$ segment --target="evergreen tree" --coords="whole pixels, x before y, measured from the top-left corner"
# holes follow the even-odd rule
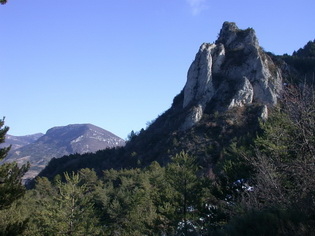
[[[189,235],[188,232],[192,233],[196,226],[194,225],[195,221],[195,217],[194,217],[198,203],[198,178],[196,175],[197,170],[197,166],[196,159],[186,153],[183,151],[171,158],[171,163],[167,166],[166,171],[167,175],[167,179],[175,191],[174,199],[175,203],[178,208],[174,216],[174,220],[176,220],[178,225],[178,233],[180,234]]]
[[[161,167],[158,162],[153,161],[151,165],[146,168],[145,171],[149,179],[151,186],[151,198],[156,209],[157,216],[154,223],[154,227],[153,232],[159,235],[173,235],[176,231],[177,222],[174,218],[178,208],[178,204],[175,201],[175,196],[176,194],[174,189],[171,185],[167,179],[165,167]]]
[[[9,129],[9,127],[5,126],[4,125],[4,118],[1,120],[0,118],[0,143],[4,143],[5,141],[5,136]],[[6,147],[8,148],[1,148],[0,151],[0,160],[3,160],[7,155],[10,149],[10,147]]]
[[[89,191],[90,190],[86,183],[82,183],[80,174],[71,173],[73,174],[64,173],[65,182],[58,180],[53,184],[46,178],[38,178],[35,189],[31,191],[31,195],[27,200],[29,203],[31,211],[28,227],[24,235],[103,235],[103,230],[99,223],[99,220],[94,207],[92,196]]]
[[[109,232],[112,235],[152,235],[152,232],[157,215],[156,212],[156,208],[151,197],[151,193],[152,187],[146,174],[146,173],[139,169],[133,169],[129,170],[122,170],[118,171],[114,170],[109,170],[104,172],[105,191],[109,199],[103,207],[104,211],[104,218],[105,222],[108,226]]]
[[[6,215],[9,209],[16,200],[23,196],[25,189],[21,182],[21,179],[28,169],[28,165],[23,165],[22,167],[18,167],[17,163],[13,162],[14,163],[5,163],[0,166],[0,220],[2,223],[0,226],[0,235],[16,235],[22,231],[25,222],[18,222],[14,219],[9,220],[5,220]],[[4,143],[6,134],[9,129],[8,127],[4,126],[4,118],[1,120],[0,118],[0,143]],[[0,160],[4,159],[8,153],[10,149],[10,147],[0,149]]]
[[[28,169],[28,165],[23,165],[20,169],[17,164],[18,163],[12,162],[14,163],[5,163],[0,166],[0,210],[4,209],[10,206],[13,201],[21,197],[24,193],[25,189],[21,182],[22,177]],[[4,143],[6,134],[9,129],[6,125],[4,128],[4,118],[0,122],[0,143]],[[10,147],[0,149],[0,160],[3,160],[7,155],[10,149]]]
[[[73,174],[64,173],[66,182],[64,183],[60,181],[57,184],[57,189],[58,193],[56,196],[55,200],[58,206],[59,212],[58,214],[59,218],[58,222],[60,226],[59,233],[66,235],[89,235],[93,234],[96,235],[96,230],[97,219],[94,215],[92,198],[91,200],[86,194],[88,189],[86,184],[80,185],[80,175],[72,173]]]

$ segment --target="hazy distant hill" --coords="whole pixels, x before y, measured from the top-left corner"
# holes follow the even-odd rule
[[[55,127],[48,130],[45,135],[40,134],[36,135],[19,137],[9,136],[7,138],[7,143],[14,144],[16,147],[20,145],[21,147],[11,151],[5,160],[7,162],[15,161],[20,164],[24,164],[28,162],[31,164],[31,168],[26,175],[25,178],[33,178],[44,168],[53,157],[58,158],[67,155],[77,153],[81,154],[86,153],[92,153],[100,150],[124,145],[125,141],[112,133],[99,127],[89,124],[75,124],[61,127]]]
[[[27,145],[34,142],[39,138],[45,134],[39,133],[38,133],[36,134],[21,136],[6,135],[5,143],[1,144],[0,143],[0,148],[5,147],[7,147],[11,145],[11,150],[9,151],[13,152],[12,151]]]

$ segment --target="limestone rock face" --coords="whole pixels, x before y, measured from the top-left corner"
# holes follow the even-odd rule
[[[228,107],[228,108],[237,107],[241,107],[245,105],[246,104],[252,103],[254,93],[253,88],[249,80],[245,77],[244,77],[242,82],[240,79],[240,85],[235,95],[232,99]]]
[[[195,58],[188,71],[186,84],[184,88],[184,93],[183,108],[190,110],[182,127],[186,129],[191,127],[201,119],[207,107],[218,110],[223,110],[230,109],[234,107],[241,107],[253,103],[269,106],[275,105],[282,89],[282,77],[281,72],[266,53],[260,47],[254,30],[250,28],[244,30],[240,30],[235,23],[225,22],[215,43],[211,44],[207,43],[202,44]]]
[[[187,82],[184,89],[184,99],[183,106],[185,107],[193,101],[198,101],[202,103],[206,103],[212,98],[215,93],[215,89],[213,85],[212,74],[218,72],[224,59],[225,55],[224,47],[221,45],[218,46],[214,44],[203,44],[198,52],[194,61],[191,65],[188,72],[187,78]]]

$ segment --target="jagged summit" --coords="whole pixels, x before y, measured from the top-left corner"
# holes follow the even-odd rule
[[[224,22],[221,30],[220,31],[219,36],[215,43],[216,44],[223,44],[225,47],[230,49],[244,47],[245,44],[249,46],[258,47],[259,47],[258,39],[257,39],[255,31],[253,28],[249,28],[245,30],[240,30],[234,22]]]
[[[272,106],[276,104],[282,89],[282,77],[281,72],[276,66],[271,59],[260,47],[254,30],[250,28],[243,30],[239,29],[235,23],[228,22],[224,22],[218,38],[214,44],[206,43],[202,44],[195,58],[188,71],[186,84],[184,88],[184,93],[183,108],[191,109],[182,127],[186,129],[191,127],[201,119],[206,109],[225,110],[235,107],[241,107],[247,104],[256,103],[268,106]]]

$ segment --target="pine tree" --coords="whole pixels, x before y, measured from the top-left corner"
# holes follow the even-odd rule
[[[98,217],[95,211],[92,195],[90,193],[90,189],[87,182],[82,181],[80,174],[71,173],[73,174],[64,173],[65,181],[57,180],[57,182],[52,184],[47,178],[38,178],[35,189],[31,191],[32,199],[28,197],[28,200],[32,213],[30,217],[28,227],[25,235],[84,235],[103,235],[102,227],[100,226]]]
[[[106,202],[104,206],[104,217],[111,235],[152,235],[152,229],[157,216],[156,212],[156,208],[151,197],[152,186],[151,185],[147,174],[139,169],[132,169],[128,170],[122,170],[118,171],[114,170],[104,171],[104,177],[105,187],[109,201]]]
[[[185,236],[188,235],[188,228],[193,226],[193,216],[197,206],[198,198],[198,179],[196,175],[197,169],[196,159],[183,151],[173,157],[172,158],[172,162],[166,167],[167,178],[169,182],[174,189],[176,194],[175,197],[175,201],[177,202],[178,210],[179,214],[175,214],[174,219],[177,219],[178,226],[178,230],[183,232]]]
[[[16,218],[9,221],[5,220],[7,211],[12,205],[15,201],[24,195],[25,189],[21,182],[21,179],[28,169],[28,165],[24,165],[21,167],[18,166],[15,162],[12,163],[5,163],[0,166],[0,221],[2,221],[0,228],[0,235],[18,235],[23,230],[25,222],[18,222]],[[4,118],[1,120],[0,118],[0,143],[4,143],[5,139],[5,136],[9,129],[7,126],[4,126]],[[10,149],[10,147],[0,149],[0,160],[3,160],[7,155]]]
[[[6,126],[4,127],[3,128],[4,124],[4,118],[1,120],[0,118],[0,143],[4,143],[5,141],[5,136],[9,129],[10,128]],[[0,160],[3,160],[7,155],[10,149],[10,147],[6,147],[8,148],[1,148],[0,151]]]
[[[13,163],[5,163],[0,166],[0,210],[4,209],[10,206],[13,201],[21,197],[24,193],[25,189],[21,182],[22,177],[28,169],[28,165],[24,165],[20,168],[14,161]],[[0,122],[0,143],[4,143],[6,134],[9,129],[6,125],[4,128],[4,118]],[[10,147],[0,149],[0,160],[4,159],[8,153],[10,149]]]

